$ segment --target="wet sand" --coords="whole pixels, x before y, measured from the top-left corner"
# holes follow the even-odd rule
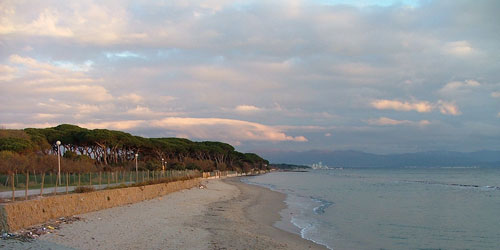
[[[195,188],[184,190],[151,200],[125,206],[79,215],[85,220],[69,224],[62,225],[61,229],[45,235],[36,240],[29,242],[21,242],[13,240],[0,240],[0,248],[7,249],[326,249],[321,246],[303,239],[298,235],[275,228],[273,224],[280,219],[279,211],[285,208],[284,199],[286,195],[256,186],[241,183],[238,178],[229,178],[224,180],[210,180],[204,182],[205,188]]]
[[[278,192],[275,192],[265,188],[243,183],[237,178],[223,180],[223,182],[238,187],[239,195],[229,200],[213,203],[209,205],[209,212],[205,218],[203,224],[212,226],[208,230],[211,234],[211,249],[326,249],[325,247],[310,241],[302,239],[299,235],[284,231],[273,226],[278,221],[281,219],[279,212],[287,206],[284,202],[286,195]],[[281,222],[282,226],[289,227],[296,227],[288,222]]]

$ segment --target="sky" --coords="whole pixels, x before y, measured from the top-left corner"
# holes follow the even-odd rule
[[[197,141],[214,140],[226,142],[245,152],[327,150],[358,150],[374,153],[399,153],[438,150],[471,151],[487,149],[500,151],[500,14],[500,0],[403,1],[292,0],[118,1],[34,1],[2,0],[0,6],[0,126],[6,128],[47,127],[68,123],[88,128],[106,128],[148,137],[182,137]]]

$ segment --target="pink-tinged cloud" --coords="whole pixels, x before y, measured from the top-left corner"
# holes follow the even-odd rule
[[[457,106],[453,103],[440,100],[439,101],[437,105],[441,113],[443,114],[456,116],[461,114],[461,112]]]
[[[406,125],[421,126],[426,126],[431,124],[428,120],[422,120],[417,122],[413,121],[405,120],[397,120],[385,117],[379,117],[381,118],[367,120],[367,123],[371,125],[384,126]]]
[[[251,112],[260,111],[261,109],[255,106],[251,105],[238,105],[235,109],[235,111],[242,112]]]
[[[500,98],[500,91],[496,91],[498,92],[493,92],[492,91],[491,96],[495,98]]]
[[[451,94],[456,93],[459,91],[467,91],[467,90],[481,86],[481,85],[478,81],[472,80],[466,80],[462,82],[460,81],[453,81],[448,83],[442,88],[438,91],[439,93],[447,95]]]
[[[118,96],[118,100],[124,101],[126,102],[139,103],[144,101],[144,99],[143,97],[139,95],[134,93],[130,93],[130,94],[120,96],[119,98]]]
[[[113,98],[104,87],[100,86],[80,85],[75,85],[71,86],[66,86],[46,87],[42,87],[34,89],[35,92],[44,93],[53,93],[70,94],[76,97],[82,97],[87,100],[99,102],[112,100]]]
[[[289,136],[278,127],[269,126],[258,123],[240,120],[216,118],[198,118],[176,117],[169,117],[159,120],[131,120],[111,121],[97,122],[75,123],[79,126],[91,129],[97,129],[130,130],[158,128],[166,130],[166,134],[174,134],[175,136],[205,140],[217,140],[237,144],[246,141],[265,141],[276,142],[283,141],[308,142],[307,138],[303,136]],[[47,123],[43,124],[36,123],[26,124],[17,123],[15,124],[2,124],[10,128],[43,127],[48,127],[57,126],[58,124]]]
[[[433,107],[434,106],[430,103],[426,101],[409,102],[405,101],[404,102],[396,100],[385,100],[381,99],[383,100],[376,100],[371,103],[372,107],[383,110],[387,109],[399,111],[416,111],[420,113],[432,111]]]
[[[15,129],[34,128],[42,128],[53,127],[58,125],[60,124],[55,123],[51,123],[47,122],[43,123],[19,123],[15,122],[17,123],[2,123],[0,124],[0,128],[2,128],[4,127],[8,129]]]
[[[118,121],[100,122],[78,123],[77,125],[85,128],[92,129],[102,129],[123,130],[128,130],[138,128],[145,126],[147,122],[143,120],[127,120],[123,121]]]
[[[192,118],[170,117],[164,119],[150,122],[151,126],[156,127],[163,128],[170,131],[174,131],[190,136],[188,137],[203,139],[216,139],[233,142],[236,141],[289,141],[304,142],[308,140],[303,136],[290,136],[275,127],[265,125],[257,123],[239,120],[215,118]]]
[[[1,65],[0,63],[0,81],[8,81],[14,78],[17,71],[17,69],[13,67],[11,67],[7,65]]]

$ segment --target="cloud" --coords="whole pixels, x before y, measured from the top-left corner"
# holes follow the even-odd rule
[[[77,125],[85,128],[92,129],[103,129],[124,130],[128,130],[138,128],[147,124],[144,120],[121,120],[119,121],[113,121],[97,122],[77,123]]]
[[[125,102],[139,103],[143,101],[144,99],[143,97],[139,95],[134,93],[130,93],[130,94],[123,95],[119,97],[118,96],[118,100],[127,101]]]
[[[205,81],[228,82],[232,83],[239,82],[247,78],[241,73],[234,70],[230,68],[211,66],[196,66],[198,67],[193,67],[188,70],[187,73],[200,80]]]
[[[261,109],[255,106],[251,105],[238,105],[235,109],[236,111],[241,112],[251,112],[260,111]]]
[[[14,129],[33,128],[43,128],[54,127],[60,124],[56,123],[47,122],[37,123],[26,123],[16,122],[14,123],[4,123],[0,125],[4,126],[8,129]]]
[[[422,120],[417,122],[406,120],[397,120],[385,117],[381,117],[377,119],[371,119],[367,120],[367,123],[371,125],[384,126],[406,125],[421,126],[426,126],[430,124],[432,124],[427,120]]]
[[[55,62],[53,63],[40,61],[33,58],[14,54],[9,56],[9,61],[12,66],[0,67],[0,71],[3,69],[12,72],[16,72],[14,76],[9,76],[9,89],[17,94],[22,93],[25,95],[32,95],[37,94],[39,97],[44,96],[46,97],[74,101],[80,101],[103,102],[113,100],[113,97],[105,87],[100,85],[95,85],[101,81],[91,76],[85,70],[81,71],[81,67],[72,63],[65,63]],[[88,65],[87,61],[84,65]]]
[[[474,88],[480,87],[481,85],[478,81],[472,80],[466,80],[462,82],[460,81],[453,81],[448,83],[442,88],[438,91],[442,94],[452,94],[461,91],[463,92],[468,90]]]
[[[122,59],[128,59],[126,58],[132,59],[137,58],[146,59],[146,57],[130,51],[123,51],[121,52],[106,52],[105,54],[107,58],[111,60]]]
[[[56,118],[60,116],[59,114],[51,114],[43,113],[39,113],[35,115],[35,119],[39,119],[43,120],[48,119],[52,119]]]
[[[63,21],[59,19],[61,15],[60,15],[57,10],[46,8],[40,13],[36,19],[28,23],[21,23],[13,24],[10,20],[4,19],[3,23],[9,23],[9,28],[0,29],[0,33],[7,34],[12,33],[36,35],[44,36],[67,37],[72,37],[74,34],[71,29],[66,27],[63,27],[59,24]]]
[[[110,121],[88,122],[77,122],[76,125],[90,129],[94,129],[98,128],[102,129],[125,130],[125,131],[151,129],[160,129],[169,134],[201,140],[217,140],[235,143],[249,141],[287,142],[308,142],[307,138],[303,136],[291,136],[286,134],[278,127],[269,126],[257,123],[240,120],[216,118],[200,118],[178,117],[170,117],[158,120],[128,120]],[[57,123],[6,123],[5,126],[9,128],[44,127],[50,127],[57,126]],[[40,118],[54,118],[57,116],[40,114]]]
[[[36,92],[40,93],[63,94],[68,97],[68,94],[74,98],[82,98],[91,101],[100,102],[112,100],[113,98],[104,87],[100,86],[80,85],[69,86],[39,87],[33,90]]]
[[[475,51],[474,49],[468,41],[456,41],[454,42],[449,42],[444,45],[444,51],[449,54],[457,56],[466,56],[471,54]]]
[[[299,150],[330,148],[349,148],[372,151],[433,149],[446,150],[498,147],[498,133],[490,132],[489,138],[468,130],[462,125],[472,120],[487,125],[498,125],[498,52],[500,48],[497,37],[499,4],[494,1],[424,1],[410,7],[400,4],[364,5],[360,6],[347,1],[248,1],[238,2],[226,0],[191,1],[30,1],[0,0],[0,94],[0,115],[3,123],[40,124],[58,119],[64,123],[101,124],[114,128],[129,128],[133,133],[155,136],[166,135],[211,138],[240,143],[240,149],[275,147]],[[206,125],[164,128],[147,124],[165,117],[223,117],[230,120],[266,125],[262,128],[248,124],[223,122],[207,125],[205,120],[198,120]],[[432,119],[432,129],[413,130],[422,119]],[[405,112],[402,117],[379,119],[396,111]],[[290,143],[300,138],[312,138],[306,143]],[[375,124],[386,124],[390,129],[382,129]],[[343,133],[341,128],[359,128]],[[37,114],[60,115],[53,118]],[[456,115],[451,119],[445,119],[443,115]],[[372,117],[373,126],[366,123]],[[322,137],[329,132],[335,136]],[[471,115],[457,116],[463,112]]]
[[[439,100],[437,104],[438,107],[441,113],[443,114],[456,116],[461,114],[461,112],[457,106],[453,103],[440,100]]]
[[[336,70],[341,73],[348,75],[359,76],[379,76],[385,73],[387,73],[387,69],[379,68],[380,67],[375,67],[371,65],[363,63],[345,63],[347,64],[343,64],[335,66],[335,70]]]
[[[448,115],[452,115],[456,116],[461,114],[461,112],[455,103],[441,100],[434,104],[426,101],[419,101],[411,103],[406,101],[404,102],[396,100],[376,100],[370,104],[377,109],[390,109],[398,111],[416,111],[420,113],[426,112],[430,112],[436,108],[443,114]],[[392,122],[389,120],[385,120],[389,123]],[[475,85],[475,82],[470,84]],[[399,122],[398,120],[394,122]]]
[[[305,142],[308,140],[303,136],[292,136],[288,135],[274,127],[252,122],[231,119],[213,118],[191,118],[172,117],[150,122],[152,126],[153,126],[188,135],[193,138],[204,139],[221,139],[225,141],[288,141]]]
[[[84,104],[80,104],[75,107],[78,112],[76,113],[81,115],[83,114],[86,114],[99,113],[101,110],[99,106],[95,105]]]
[[[14,77],[15,79],[15,74],[17,71],[17,69],[13,67],[11,67],[7,65],[1,65],[0,63],[0,81],[8,81],[13,79]]]
[[[412,102],[393,100],[376,100],[371,103],[372,107],[373,107],[377,109],[390,109],[398,111],[416,111],[420,113],[424,112],[428,112],[432,111],[433,107],[432,104],[426,101],[420,101]]]
[[[62,64],[57,62],[54,64],[45,62],[41,62],[33,58],[20,56],[15,54],[9,56],[9,62],[15,66],[18,72],[17,78],[24,79],[23,83],[33,84],[76,83],[93,83],[99,80],[89,77],[85,72],[81,72],[81,69],[86,69],[82,71],[85,71],[90,67],[87,62],[82,65],[71,64],[71,68],[67,68],[69,64]]]

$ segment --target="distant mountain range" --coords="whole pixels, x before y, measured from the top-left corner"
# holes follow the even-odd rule
[[[325,165],[332,167],[390,167],[394,168],[399,167],[456,167],[463,166],[468,167],[472,166],[489,167],[500,167],[500,151],[483,151],[471,152],[435,151],[413,153],[380,155],[351,150],[343,151],[324,151],[315,150],[302,152],[288,151],[281,151],[259,152],[261,156],[273,163],[280,163],[310,165],[314,163],[322,162]]]

